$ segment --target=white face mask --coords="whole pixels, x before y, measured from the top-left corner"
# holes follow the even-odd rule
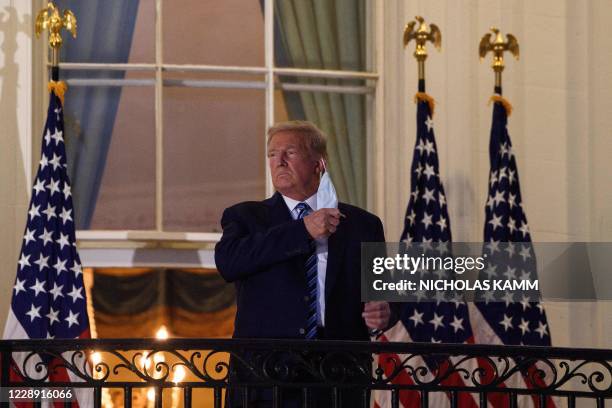
[[[326,171],[325,161],[321,159],[322,166],[324,172],[321,178],[317,192],[317,206],[319,209],[324,208],[338,208],[338,200],[335,188],[329,175],[329,172]]]

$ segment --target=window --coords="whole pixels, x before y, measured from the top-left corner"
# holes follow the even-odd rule
[[[366,44],[366,30],[370,30],[369,0],[338,0],[323,2],[284,0],[247,1],[241,0],[208,1],[194,0],[99,0],[93,1],[65,0],[57,2],[59,7],[73,10],[79,22],[78,40],[66,40],[62,52],[61,75],[69,84],[65,110],[69,171],[72,181],[78,230],[92,230],[87,237],[102,236],[104,231],[140,231],[148,237],[171,237],[173,233],[189,233],[197,240],[212,240],[220,230],[219,220],[223,209],[239,201],[264,199],[274,191],[266,174],[265,129],[280,120],[301,119],[313,121],[329,135],[330,172],[342,200],[366,207],[366,146],[377,75],[367,69],[372,66]]]

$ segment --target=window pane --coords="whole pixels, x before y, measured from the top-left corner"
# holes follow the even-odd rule
[[[98,229],[115,230],[155,228],[155,134],[154,87],[131,87],[71,86],[66,96],[65,118],[66,124],[66,139],[69,173],[71,178],[75,209],[77,229]],[[134,73],[128,73],[128,78],[142,76]]]
[[[155,58],[155,0],[128,1],[124,0],[59,0],[55,2],[60,10],[69,9],[76,15],[78,28],[76,40],[64,33],[64,44],[61,51],[61,62],[117,63],[154,62]]]
[[[248,200],[260,200],[265,198],[265,97],[263,89],[213,89],[174,87],[164,87],[164,229],[174,231],[220,231],[220,219],[223,209],[238,202]],[[166,78],[175,80],[180,77],[174,76]]]
[[[364,71],[366,66],[365,41],[366,36],[365,27],[365,0],[336,0],[313,2],[309,1],[277,0],[275,4],[275,62],[277,66],[302,68]]]
[[[367,196],[366,185],[366,155],[367,139],[366,116],[366,105],[368,98],[362,94],[345,94],[334,92],[320,92],[289,90],[283,90],[282,95],[283,104],[275,109],[276,116],[275,120],[308,120],[317,125],[327,136],[328,162],[331,176],[340,200],[365,208]],[[332,86],[349,85],[355,87],[363,86],[363,81],[333,80],[316,80],[294,79],[299,82],[289,83],[284,78],[282,83],[291,86],[334,85]]]
[[[260,66],[264,66],[264,23],[263,10],[259,1],[229,0],[218,1],[214,0],[173,0],[163,2],[163,41],[164,63]]]

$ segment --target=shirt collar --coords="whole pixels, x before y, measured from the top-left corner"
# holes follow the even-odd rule
[[[298,201],[283,195],[282,196],[287,206],[292,213],[295,209],[295,208],[299,203],[304,202],[309,205],[312,210],[315,211],[318,209],[317,206],[317,200],[316,193],[303,201]]]

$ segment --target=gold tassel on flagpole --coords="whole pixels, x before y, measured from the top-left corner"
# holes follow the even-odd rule
[[[428,94],[424,92],[418,92],[415,94],[414,101],[416,103],[420,102],[418,101],[423,101],[428,103],[430,110],[432,118],[434,114],[435,102],[434,98],[432,97]]]
[[[513,108],[511,104],[507,99],[500,95],[496,94],[495,94],[491,96],[489,100],[489,104],[498,102],[502,104],[506,111],[506,113],[508,117],[511,115]]]
[[[64,98],[67,88],[67,84],[63,81],[54,81],[52,80],[48,82],[48,90],[51,94],[52,91],[60,100],[62,104],[63,107],[64,103]]]

